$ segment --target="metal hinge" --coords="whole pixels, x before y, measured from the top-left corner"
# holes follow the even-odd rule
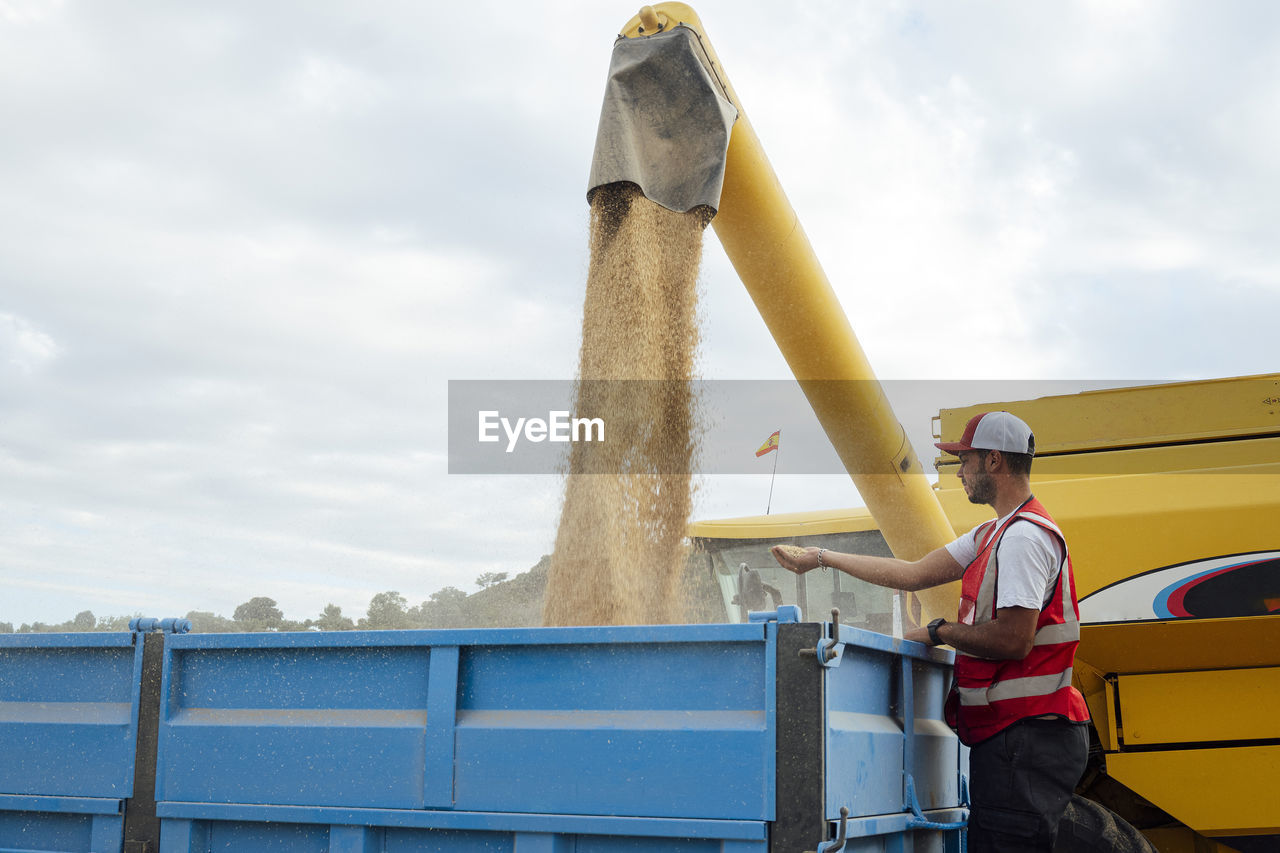
[[[129,631],[136,633],[146,633],[154,631],[161,631],[168,634],[184,634],[190,632],[192,626],[189,620],[182,618],[169,618],[159,619],[147,617],[137,617],[130,620],[129,625]]]

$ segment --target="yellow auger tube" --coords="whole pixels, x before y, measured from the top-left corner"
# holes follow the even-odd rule
[[[725,250],[863,499],[878,523],[889,547],[901,559],[916,559],[951,540],[955,535],[921,467],[783,190],[694,10],[682,3],[662,3],[645,9],[627,24],[621,35],[631,38],[654,34],[654,19],[662,32],[681,23],[697,33],[727,96],[739,112],[728,146],[724,184],[718,211],[712,223]],[[937,616],[954,617],[958,593],[956,583],[918,594],[925,619]]]

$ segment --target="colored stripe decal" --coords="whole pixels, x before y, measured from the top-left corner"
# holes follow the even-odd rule
[[[1176,581],[1159,592],[1153,602],[1153,608],[1157,616],[1163,618],[1186,618],[1192,615],[1185,608],[1185,597],[1189,591],[1208,579],[1250,566],[1257,565],[1268,560],[1253,560],[1217,569],[1204,571]]]

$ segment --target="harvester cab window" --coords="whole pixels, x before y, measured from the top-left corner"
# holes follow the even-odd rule
[[[774,610],[781,604],[799,605],[804,619],[817,621],[827,619],[832,608],[840,608],[842,623],[886,634],[892,633],[895,592],[850,577],[834,570],[815,570],[802,575],[794,575],[777,564],[769,549],[776,544],[825,547],[845,552],[892,556],[878,530],[773,539],[699,539],[694,543],[707,559],[703,563],[719,590],[725,621],[746,622],[749,611]]]

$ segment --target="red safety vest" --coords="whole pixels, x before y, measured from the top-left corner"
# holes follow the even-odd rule
[[[989,738],[1015,722],[1026,718],[1053,715],[1081,723],[1091,719],[1081,693],[1072,686],[1072,667],[1079,636],[1078,610],[1071,562],[1062,533],[1042,505],[1033,496],[1003,524],[989,521],[976,557],[964,572],[958,621],[965,624],[981,624],[995,619],[999,571],[998,550],[1001,538],[1010,525],[1022,521],[1036,524],[1056,536],[1064,556],[1054,583],[1054,592],[1039,613],[1033,649],[1023,660],[992,660],[957,652],[955,660],[955,684],[947,703],[947,722],[957,729],[962,742],[972,745]]]

